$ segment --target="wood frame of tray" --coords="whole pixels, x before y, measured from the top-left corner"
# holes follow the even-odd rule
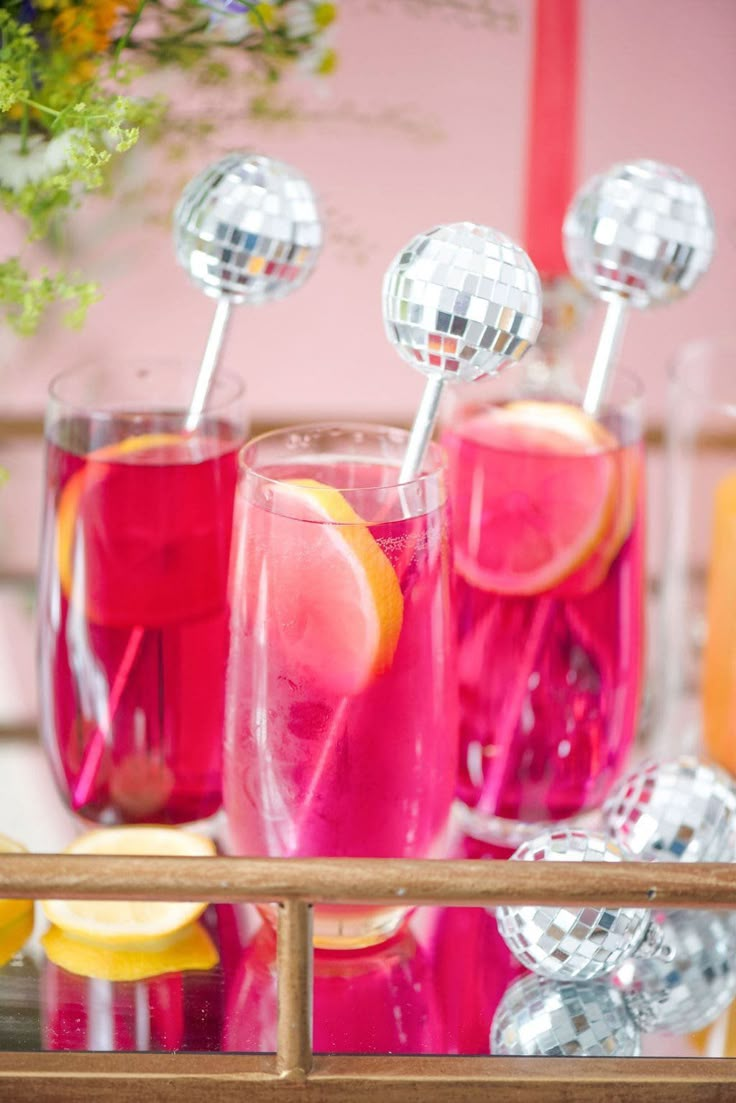
[[[277,1054],[246,1054],[0,1053],[0,1098],[19,1103],[79,1103],[84,1097],[95,1103],[140,1103],[140,1099],[193,1103],[216,1091],[218,1103],[274,1103],[292,1099],[301,1103],[371,1102],[379,1091],[382,1103],[500,1100],[505,1103],[647,1103],[723,1103],[736,1099],[736,1059],[612,1059],[391,1056],[314,1056],[311,1048],[312,904],[321,903],[493,906],[503,903],[633,906],[668,908],[736,909],[736,869],[729,864],[675,865],[667,863],[525,863],[460,860],[173,858],[14,854],[0,856],[0,897],[186,900],[195,897],[206,902],[276,903],[279,909],[277,962],[278,1002]]]

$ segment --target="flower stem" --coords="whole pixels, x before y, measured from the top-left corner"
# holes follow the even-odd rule
[[[144,10],[148,3],[148,0],[139,0],[138,6],[130,20],[125,32],[115,44],[113,55],[112,75],[116,77],[120,58],[123,51],[128,45],[135,29],[142,16]]]

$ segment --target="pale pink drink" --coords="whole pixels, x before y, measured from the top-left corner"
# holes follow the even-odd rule
[[[220,808],[225,675],[229,618],[227,582],[238,449],[243,441],[242,387],[233,379],[216,382],[209,409],[194,428],[186,428],[188,393],[193,372],[171,376],[147,368],[105,384],[87,372],[70,372],[53,383],[46,427],[46,492],[40,578],[39,655],[42,733],[59,788],[73,810],[88,819],[108,823],[125,821],[184,822],[207,818]]]
[[[403,431],[366,426],[321,426],[285,430],[256,439],[243,449],[238,493],[231,586],[233,615],[227,689],[224,799],[232,846],[239,854],[282,856],[423,857],[441,856],[454,787],[457,750],[456,672],[451,589],[450,540],[441,453],[433,447],[420,477],[399,487],[398,475],[408,436]],[[319,944],[369,944],[388,936],[401,920],[402,909],[333,908],[317,908],[315,931]]]
[[[472,389],[454,408],[442,436],[448,455],[455,538],[461,716],[459,795],[466,829],[484,839],[513,845],[541,822],[558,821],[597,808],[623,767],[635,733],[642,674],[644,562],[643,553],[643,470],[637,395],[620,404],[613,400],[595,420],[573,402],[553,396],[474,402]]]

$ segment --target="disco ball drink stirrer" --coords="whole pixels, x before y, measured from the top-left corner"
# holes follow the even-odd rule
[[[197,378],[186,427],[193,430],[203,412],[218,364],[233,304],[258,304],[283,298],[303,284],[313,270],[321,249],[323,234],[316,201],[310,184],[289,165],[259,154],[234,152],[206,168],[186,185],[174,214],[174,234],[177,259],[200,289],[218,300],[215,314]]]
[[[494,373],[519,360],[535,342],[541,328],[542,302],[540,281],[534,265],[524,251],[501,232],[468,222],[443,225],[416,236],[398,253],[387,270],[383,283],[383,315],[387,337],[406,361],[428,377],[410,436],[399,480],[405,482],[417,477],[436,421],[441,393],[445,382],[469,381]]]
[[[641,308],[671,302],[687,293],[709,266],[714,248],[713,215],[699,185],[678,169],[652,160],[639,160],[615,165],[606,173],[592,178],[573,199],[563,225],[563,244],[570,271],[591,293],[609,303],[583,402],[585,411],[594,414],[600,407],[618,350],[629,305]]]
[[[254,304],[279,299],[301,286],[314,268],[322,245],[322,230],[314,194],[308,182],[289,165],[258,154],[234,152],[206,168],[186,186],[174,213],[174,235],[177,258],[203,292],[219,300],[185,420],[186,431],[193,431],[200,422],[217,369],[233,304]],[[101,727],[95,727],[87,746],[72,797],[74,808],[83,807],[89,799],[100,768],[106,737]],[[114,702],[120,699],[145,635],[140,625],[129,636],[113,685],[119,687]]]

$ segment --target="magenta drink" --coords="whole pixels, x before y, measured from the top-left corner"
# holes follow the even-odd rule
[[[622,768],[635,732],[642,674],[643,612],[643,468],[636,409],[609,407],[597,421],[569,402],[524,399],[502,403],[458,404],[442,436],[448,455],[456,553],[461,717],[459,793],[470,832],[514,845],[525,825],[560,820],[597,807]]]
[[[425,473],[399,488],[396,484],[407,436],[404,432],[367,427],[319,426],[268,434],[244,449],[236,509],[232,586],[232,648],[228,672],[225,762],[225,805],[233,849],[242,854],[284,856],[424,857],[441,855],[453,792],[457,749],[456,676],[453,620],[450,604],[450,546],[440,452],[432,450]],[[369,944],[388,936],[400,920],[403,910],[317,909],[316,938],[320,944]]]
[[[185,411],[115,409],[85,413],[66,406],[59,395],[80,385],[74,373],[57,381],[47,428],[47,479],[40,591],[40,664],[42,731],[59,787],[73,810],[86,818],[107,823],[128,821],[187,822],[211,816],[221,805],[221,755],[229,616],[227,582],[238,449],[242,442],[242,424],[233,407],[205,415],[194,430],[185,429]],[[240,386],[227,380],[228,403],[239,402]]]

